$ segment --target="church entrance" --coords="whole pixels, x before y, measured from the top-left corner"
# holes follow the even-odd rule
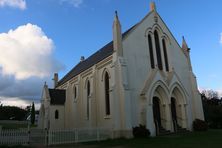
[[[153,110],[154,122],[156,127],[156,131],[159,132],[159,130],[162,126],[161,125],[161,120],[160,105],[160,101],[158,97],[153,97]]]
[[[171,99],[171,112],[172,122],[174,130],[174,132],[178,132],[183,131],[187,128],[187,124],[186,109],[185,100],[183,96],[182,91],[177,87],[175,87],[172,92]]]
[[[171,110],[172,118],[174,129],[175,132],[177,128],[177,118],[176,105],[176,99],[173,97],[171,97]]]
[[[154,96],[150,99],[152,102],[152,108],[153,114],[152,127],[155,131],[157,136],[158,135],[162,135],[170,133],[170,131],[172,128],[171,120],[170,103],[170,99],[168,99],[169,96],[167,92],[168,90],[163,86],[160,85],[156,87],[152,96]]]

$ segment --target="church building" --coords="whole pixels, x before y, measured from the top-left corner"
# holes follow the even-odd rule
[[[156,10],[155,3],[150,3],[150,12],[139,22],[122,34],[120,21],[116,11],[113,24],[113,40],[86,59],[82,56],[79,63],[72,69],[60,80],[58,80],[58,74],[54,74],[54,88],[50,89],[45,83],[43,90],[41,104],[39,122],[39,128],[48,129],[62,129],[87,128],[91,129],[98,128],[103,128],[112,129],[115,133],[115,137],[129,137],[132,133],[132,128],[136,126],[143,125],[150,131],[152,136],[158,135],[165,132],[176,132],[182,130],[192,131],[192,124],[195,119],[204,119],[201,97],[197,87],[196,78],[192,70],[190,55],[190,50],[184,38],[180,46]]]

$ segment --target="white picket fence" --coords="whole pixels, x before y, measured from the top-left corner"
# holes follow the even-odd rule
[[[20,129],[18,130],[0,130],[0,145],[17,145],[28,144],[29,140],[29,135],[28,130]]]
[[[38,129],[32,129],[29,131],[28,129],[6,130],[0,130],[0,145],[18,145],[38,143],[44,145],[51,145],[66,144],[83,142],[96,141],[106,140],[107,139],[111,139],[113,136],[112,130],[108,129],[101,128],[98,128],[94,129],[79,129],[59,130],[52,130],[46,131]]]
[[[48,133],[48,145],[63,144],[75,143],[82,142],[97,141],[104,140],[112,138],[112,131],[108,129],[103,129],[99,128],[97,129],[80,129],[62,130],[50,130]]]

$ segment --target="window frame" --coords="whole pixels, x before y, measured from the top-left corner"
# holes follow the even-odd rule
[[[163,37],[162,41],[162,45],[163,47],[164,57],[165,67],[166,71],[169,71],[169,63],[168,59],[167,48],[165,39]]]
[[[152,38],[152,37],[149,33],[147,39],[148,37],[148,41],[149,50],[150,60],[150,64],[152,69],[155,69],[155,62],[153,49]]]
[[[59,112],[56,108],[55,113],[55,119],[59,119]]]
[[[159,37],[159,34],[157,30],[155,30],[154,33],[155,45],[156,49],[157,63],[159,70],[163,70],[163,66],[162,59],[161,49]]]
[[[105,99],[105,114],[106,116],[110,116],[111,114],[110,98],[110,77],[108,72],[106,71],[104,75],[104,85]]]

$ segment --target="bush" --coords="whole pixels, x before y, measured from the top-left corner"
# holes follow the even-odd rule
[[[145,126],[141,125],[140,125],[136,127],[133,127],[133,134],[134,138],[146,138],[150,136],[150,131],[148,129],[147,130]]]
[[[208,130],[208,126],[206,122],[202,120],[198,119],[195,119],[193,122],[193,127],[194,131],[207,131]]]

